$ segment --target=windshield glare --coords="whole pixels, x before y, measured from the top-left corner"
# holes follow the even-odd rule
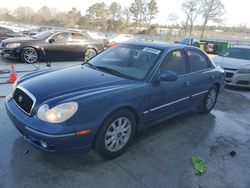
[[[49,36],[53,34],[53,32],[51,31],[43,31],[45,32],[41,32],[33,36],[34,38],[39,39],[45,39],[49,37]]]
[[[139,80],[143,80],[147,75],[152,67],[160,56],[161,52],[162,51],[157,49],[146,47],[131,46],[127,45],[129,46],[118,46],[110,48],[95,57],[88,62],[89,63],[97,67],[105,67],[113,70],[120,73],[121,74],[132,79]]]
[[[244,48],[229,48],[225,50],[220,54],[219,55],[219,56],[231,58],[241,59],[246,60],[250,60],[250,49]]]

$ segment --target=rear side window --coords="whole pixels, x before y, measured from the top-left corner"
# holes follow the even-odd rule
[[[176,73],[178,75],[182,75],[187,73],[187,65],[185,55],[183,51],[181,50],[175,50],[177,51],[173,51],[168,54],[166,60],[161,64],[160,69],[162,71],[172,71]]]
[[[198,51],[194,50],[187,50],[187,54],[189,59],[190,68],[190,72],[195,72],[200,71],[206,69],[208,69],[210,67],[207,59],[205,55]]]

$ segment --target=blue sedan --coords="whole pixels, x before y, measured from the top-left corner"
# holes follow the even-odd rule
[[[9,116],[17,128],[28,142],[44,151],[55,152],[82,149],[87,151],[94,148],[102,157],[110,159],[121,155],[131,143],[137,132],[147,127],[158,123],[191,109],[197,109],[202,113],[209,113],[215,105],[218,94],[224,83],[224,71],[215,65],[202,50],[197,48],[178,44],[154,43],[142,43],[130,42],[116,45],[108,49],[81,65],[71,67],[64,69],[52,69],[40,71],[25,75],[15,82],[13,92],[6,97],[5,104]]]

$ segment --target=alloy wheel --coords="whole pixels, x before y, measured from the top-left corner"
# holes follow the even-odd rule
[[[37,53],[35,49],[29,49],[25,50],[25,51],[23,55],[23,57],[26,63],[35,63],[37,61],[38,57]]]
[[[124,117],[120,117],[111,123],[107,130],[105,137],[105,145],[108,151],[112,152],[116,152],[120,150],[125,146],[129,139],[131,134],[131,123],[128,118]]]

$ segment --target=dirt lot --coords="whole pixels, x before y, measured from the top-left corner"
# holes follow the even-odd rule
[[[110,161],[104,161],[93,152],[85,153],[80,152],[56,155],[49,154],[39,151],[28,144],[22,137],[8,118],[4,108],[4,99],[0,99],[0,188],[13,188],[68,187],[94,187],[121,188],[126,187],[130,188],[141,187],[171,188],[178,187],[203,188],[207,187],[216,188],[246,188],[250,187],[250,97],[250,91],[237,89],[227,88],[220,95],[214,110],[209,115],[200,115],[195,112],[191,112],[172,119],[147,130],[138,137],[134,143],[125,154],[118,158]],[[191,161],[192,156],[199,156],[204,158],[207,163],[207,171],[203,176],[195,176]],[[30,65],[25,65],[15,62],[16,66],[16,70],[32,70],[35,68]],[[11,91],[11,85],[0,85],[0,95],[5,95]],[[80,62],[58,62],[51,65],[54,66],[65,66],[82,63]],[[5,62],[0,59],[0,68],[9,68],[9,64],[13,61]],[[228,154],[233,150],[237,154],[233,157]],[[0,78],[0,82],[7,80],[4,78]],[[43,63],[40,68],[45,68]]]

